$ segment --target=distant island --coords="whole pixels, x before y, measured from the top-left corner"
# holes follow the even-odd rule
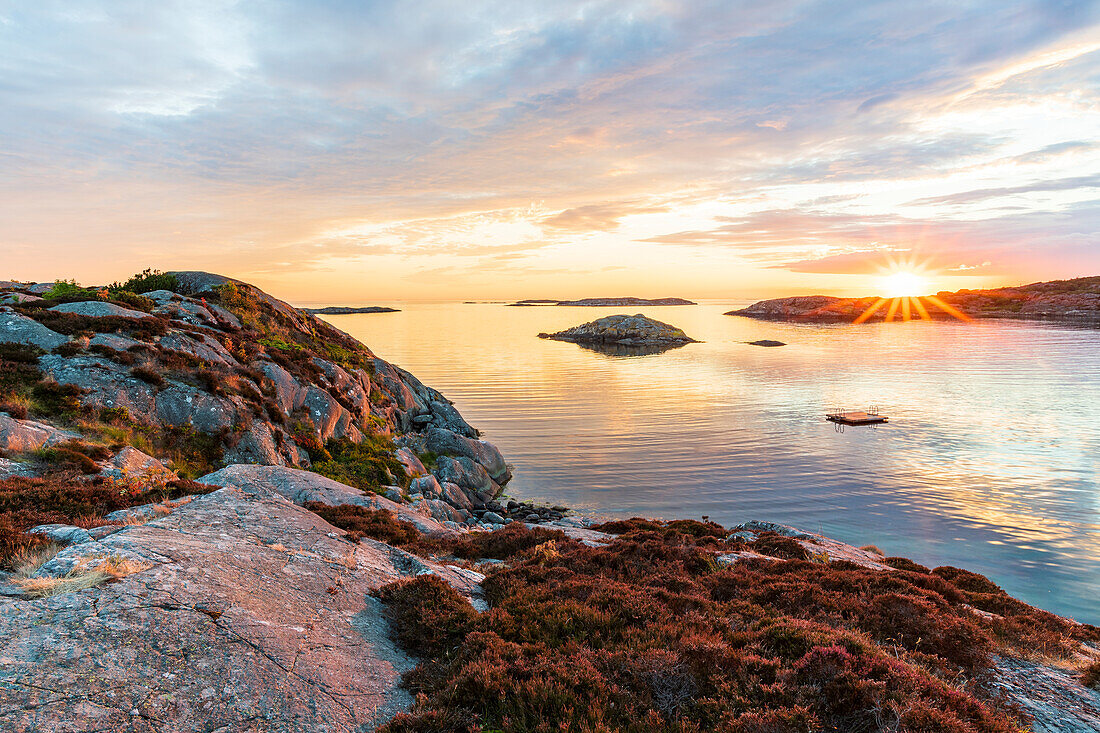
[[[333,306],[315,309],[303,308],[301,310],[310,314],[331,315],[359,314],[366,313],[379,313],[400,312],[399,309],[378,306],[356,307]]]
[[[746,308],[730,311],[724,314],[761,319],[818,323],[853,322],[874,308],[864,321],[902,320],[904,308],[892,307],[894,299],[909,307],[910,318],[945,319],[962,316],[972,318],[1049,319],[1094,322],[1100,322],[1100,276],[1034,283],[1028,285],[978,290],[943,291],[931,296],[895,299],[874,297],[846,298],[819,295],[790,297],[760,301]]]
[[[591,298],[575,300],[527,299],[518,301],[508,305],[517,307],[530,306],[571,306],[594,307],[623,307],[646,306],[673,306],[698,305],[695,302],[680,298],[670,298],[648,299],[632,297],[624,297],[620,298]]]

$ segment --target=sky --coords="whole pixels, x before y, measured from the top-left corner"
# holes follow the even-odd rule
[[[0,278],[106,283],[144,269],[201,269],[243,278],[293,302],[367,303],[406,300],[623,296],[739,299],[804,294],[872,295],[891,270],[921,269],[931,292],[1100,274],[1100,2],[797,0],[690,2],[369,2],[0,0]]]

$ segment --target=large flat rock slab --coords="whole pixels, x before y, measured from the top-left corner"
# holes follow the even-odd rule
[[[196,498],[167,516],[143,525],[128,526],[97,541],[69,546],[65,553],[115,554],[139,560],[150,567],[108,584],[37,600],[0,598],[0,730],[17,733],[95,731],[251,731],[356,733],[373,728],[410,704],[409,695],[398,686],[400,675],[414,665],[389,639],[387,623],[371,592],[394,579],[430,572],[439,574],[467,594],[474,594],[479,576],[459,569],[440,567],[378,542],[349,543],[341,531],[265,487],[233,487]]]
[[[299,505],[317,501],[330,506],[353,505],[392,512],[400,519],[413,523],[419,531],[434,535],[452,535],[454,531],[407,505],[397,503],[378,495],[355,488],[309,471],[279,466],[236,464],[199,478],[198,482],[219,486],[243,486],[260,488],[274,492]]]

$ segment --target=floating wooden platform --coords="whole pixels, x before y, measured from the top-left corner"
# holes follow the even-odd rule
[[[827,414],[826,419],[832,422],[843,425],[870,425],[888,423],[888,418],[875,412],[861,411],[838,411]]]

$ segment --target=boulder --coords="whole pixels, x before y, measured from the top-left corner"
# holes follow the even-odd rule
[[[427,469],[416,455],[408,447],[402,447],[397,450],[395,455],[397,459],[404,467],[407,475],[411,477],[423,476],[428,473]]]
[[[146,312],[125,308],[111,303],[100,301],[80,301],[60,304],[52,307],[48,310],[64,313],[69,313],[93,317],[102,317],[149,318],[155,317]]]
[[[468,511],[472,511],[474,507],[470,498],[462,488],[456,484],[451,482],[441,482],[441,497],[448,503],[454,507]]]
[[[80,438],[79,434],[69,431],[61,430],[50,425],[32,420],[22,420],[11,417],[8,413],[0,412],[0,450],[15,453],[26,453],[49,447],[75,439]]]
[[[37,296],[23,293],[6,293],[0,299],[0,304],[5,305],[26,303],[43,300],[42,298]]]
[[[9,310],[0,310],[0,343],[10,343],[36,346],[47,351],[54,349],[69,341],[68,337],[62,335],[30,318]]]
[[[381,605],[371,593],[388,582],[425,573],[436,574],[483,608],[477,585],[481,576],[427,561],[370,539],[354,545],[319,517],[260,487],[233,487],[198,498],[166,516],[63,551],[82,558],[85,568],[102,556],[131,559],[131,573],[117,581],[32,601],[0,596],[0,656],[3,665],[0,710],[4,730],[19,733],[86,730],[169,731],[262,731],[273,733],[370,731],[413,702],[399,680],[415,663],[393,644]]]
[[[130,446],[126,446],[111,458],[102,473],[117,478],[129,478],[144,481],[165,482],[175,477],[175,473],[166,467],[161,461]]]
[[[240,435],[237,443],[226,451],[224,458],[226,463],[256,464],[282,466],[308,467],[310,462],[307,454],[297,446],[281,428],[260,420],[253,420],[246,431]]]
[[[161,347],[186,353],[196,357],[207,364],[236,368],[240,367],[239,361],[215,338],[202,334],[189,335],[173,330],[156,340]]]
[[[428,474],[429,475],[420,476],[413,478],[410,483],[410,492],[419,493],[430,498],[439,498],[442,494],[442,488],[438,480],[434,475]]]
[[[443,456],[438,459],[436,474],[441,482],[451,482],[464,489],[476,492],[484,492],[494,496],[499,492],[499,488],[483,467],[464,456],[455,458],[447,456]]]
[[[425,431],[425,444],[428,450],[441,455],[459,456],[468,458],[482,467],[497,484],[504,485],[511,477],[511,473],[500,451],[493,445],[485,441],[468,438],[443,428],[431,427]]]

